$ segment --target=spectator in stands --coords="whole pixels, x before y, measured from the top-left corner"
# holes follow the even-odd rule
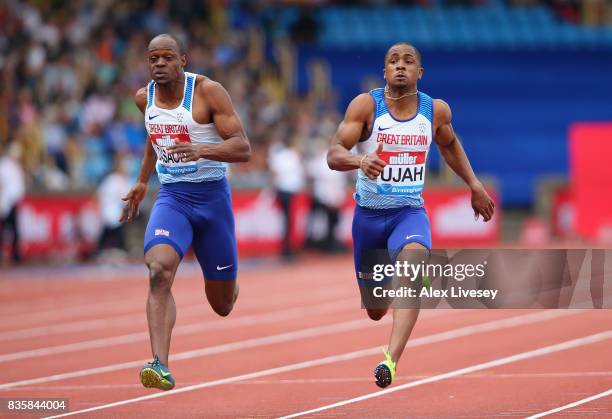
[[[317,240],[316,228],[311,223],[311,234],[314,246],[324,251],[331,252],[341,251],[346,248],[336,239],[336,228],[339,221],[340,211],[342,206],[346,200],[346,195],[341,192],[347,189],[347,181],[348,177],[346,172],[333,171],[329,169],[327,162],[327,142],[322,139],[316,141],[315,147],[316,147],[315,153],[308,163],[307,166],[308,177],[312,180],[312,196],[311,221],[316,220],[319,212],[323,215],[325,220],[322,238]]]
[[[125,203],[120,199],[129,192],[131,185],[131,180],[128,174],[127,159],[120,155],[116,155],[114,160],[113,169],[103,180],[98,189],[97,194],[103,226],[102,232],[98,241],[97,250],[97,254],[108,248],[117,249],[122,251],[126,251],[125,230],[125,225],[119,221]]]
[[[0,142],[0,263],[3,259],[4,247],[3,237],[5,232],[10,232],[12,235],[11,250],[12,261],[16,263],[21,260],[21,256],[19,244],[20,240],[19,234],[18,217],[17,209],[19,204],[23,199],[25,195],[25,181],[22,168],[19,161],[21,152],[19,145],[13,141],[8,147],[4,153]]]
[[[272,174],[273,183],[284,219],[284,236],[282,246],[282,254],[285,259],[292,259],[293,255],[293,250],[291,244],[291,233],[294,227],[294,221],[291,206],[295,195],[303,190],[305,183],[305,177],[301,154],[297,144],[292,140],[287,140],[285,136],[285,141],[275,143],[270,147],[268,163]]]

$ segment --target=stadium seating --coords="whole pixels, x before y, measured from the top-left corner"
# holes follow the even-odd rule
[[[574,45],[589,48],[612,45],[612,28],[574,25],[557,19],[548,7],[510,8],[499,6],[484,7],[418,8],[395,7],[381,8],[356,7],[352,8],[324,8],[319,11],[321,27],[320,45],[324,47],[344,47],[358,45],[384,45],[394,42],[398,39],[408,39],[424,48],[440,48],[451,49],[459,46],[473,49],[492,48],[548,48],[558,46]],[[286,12],[285,19],[293,19],[294,15]]]

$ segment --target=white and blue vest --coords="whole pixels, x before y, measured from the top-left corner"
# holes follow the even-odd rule
[[[433,102],[431,97],[421,92],[418,93],[418,106],[416,115],[410,119],[402,120],[395,119],[391,114],[387,106],[384,95],[384,89],[380,88],[369,91],[375,102],[375,114],[371,133],[369,137],[358,145],[358,152],[363,153],[372,153],[377,149],[379,144],[383,143],[383,151],[378,157],[388,163],[375,181],[370,179],[359,169],[355,197],[357,204],[367,208],[382,209],[404,207],[422,207],[424,203],[421,194],[424,186],[427,156],[433,139]]]
[[[182,142],[188,142],[196,144],[217,144],[223,141],[216,129],[214,123],[202,124],[195,122],[192,115],[192,109],[196,78],[196,74],[185,72],[185,81],[183,95],[183,99],[178,107],[174,109],[164,109],[155,105],[155,81],[150,81],[147,87],[147,105],[144,117],[149,138],[157,155],[156,169],[161,184],[180,182],[199,182],[216,180],[226,177],[227,163],[209,160],[202,158],[196,161],[185,161],[167,152],[167,147]]]

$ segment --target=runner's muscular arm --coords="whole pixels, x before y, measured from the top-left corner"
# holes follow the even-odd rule
[[[249,162],[251,151],[250,144],[239,117],[233,106],[229,95],[225,89],[220,83],[207,79],[196,85],[196,94],[200,95],[210,108],[213,122],[219,134],[224,141],[219,144],[203,144],[193,148],[190,143],[183,143],[167,148],[171,153],[185,153],[186,160],[194,161],[203,158],[211,160],[227,162]]]
[[[437,125],[434,138],[444,159],[454,172],[471,188],[479,183],[476,177],[460,142],[455,134],[451,123],[452,117],[451,109],[447,103],[439,99],[434,99],[434,116],[435,124]]]
[[[352,170],[361,168],[368,177],[375,180],[387,163],[378,158],[377,154],[382,148],[382,143],[377,151],[368,155],[354,155],[350,151],[359,141],[363,135],[373,111],[372,99],[369,94],[363,93],[354,98],[348,106],[344,119],[340,124],[331,142],[327,155],[328,166],[333,170],[342,171]]]
[[[449,105],[441,99],[434,99],[434,119],[435,133],[434,138],[442,156],[446,162],[457,175],[462,178],[469,187],[472,192],[472,205],[476,216],[482,215],[485,221],[491,220],[494,210],[494,204],[481,183],[477,178],[471,166],[464,150],[452,127],[452,113]]]
[[[147,136],[144,155],[136,182],[129,192],[121,199],[127,202],[120,218],[120,222],[126,221],[130,222],[134,217],[139,215],[139,205],[146,195],[147,191],[147,185],[156,163],[157,157],[150,141]],[[147,99],[147,92],[146,88],[142,88],[137,91],[134,97],[135,104],[144,115]]]

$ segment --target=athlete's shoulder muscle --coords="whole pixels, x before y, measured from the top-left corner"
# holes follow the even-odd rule
[[[144,88],[140,88],[135,94],[134,97],[134,101],[136,105],[143,114],[145,111],[146,106],[147,102],[147,91],[146,87],[142,87]]]
[[[353,99],[347,108],[344,119],[339,126],[335,136],[332,140],[332,144],[340,144],[344,147],[349,150],[359,142],[368,130],[368,123],[372,120],[374,105],[373,99],[368,93],[362,93]]]
[[[353,99],[347,108],[344,121],[348,121],[368,123],[373,115],[374,109],[374,101],[371,95],[367,93],[361,93]]]
[[[239,117],[225,88],[220,83],[208,78],[204,76],[198,76],[196,83],[196,94],[203,98],[208,107],[213,122],[219,135],[225,140],[234,137],[241,137],[248,141],[247,137]]]
[[[441,99],[433,99],[434,117],[434,121],[437,126],[439,126],[450,123],[452,119],[452,112],[450,107],[447,102]]]
[[[206,103],[208,103],[213,113],[218,112],[233,113],[233,106],[229,95],[225,88],[218,82],[204,76],[198,75],[196,82],[196,94],[205,99]]]
[[[437,144],[441,146],[448,146],[456,139],[452,125],[452,112],[450,106],[443,99],[434,99],[434,125],[435,133],[434,138]]]
[[[195,88],[196,93],[200,95],[206,95],[210,94],[211,90],[216,90],[214,89],[221,84],[208,77],[201,75],[196,75],[196,79]]]

